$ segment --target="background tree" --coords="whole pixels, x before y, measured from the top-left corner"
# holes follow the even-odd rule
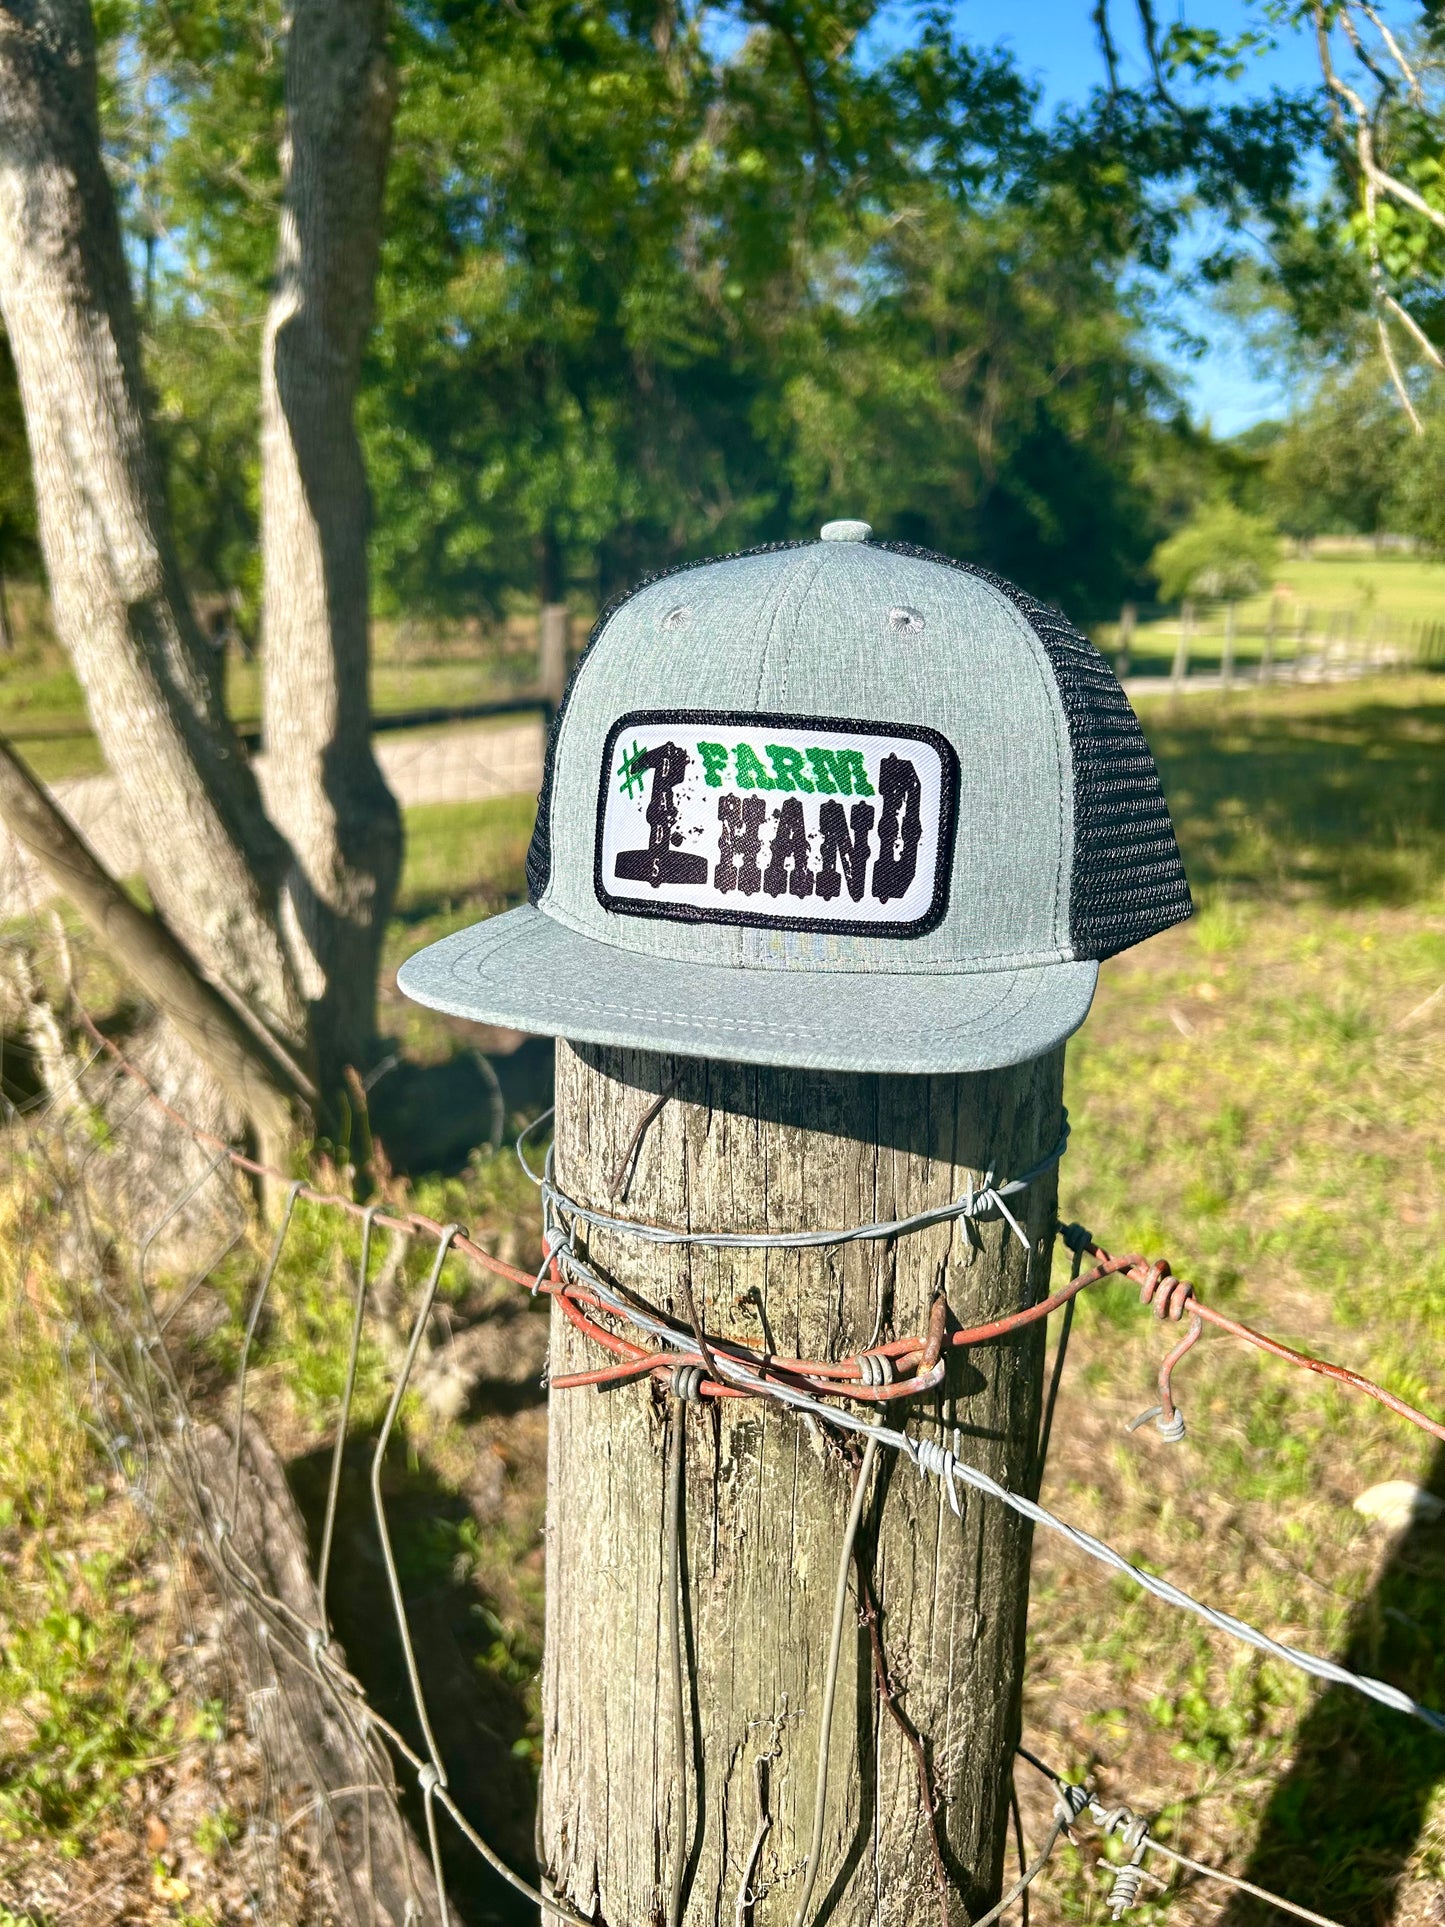
[[[867,511],[882,531],[992,560],[1088,615],[1136,584],[1171,503],[1207,492],[1184,476],[1199,450],[1142,342],[1133,270],[1164,268],[1197,202],[1294,233],[1293,197],[1319,109],[1284,96],[1181,109],[1166,85],[1118,87],[1047,123],[1009,57],[970,45],[937,13],[890,51],[863,46],[875,0],[744,0],[722,36],[702,11],[545,0],[523,10],[404,0],[389,23],[378,5],[301,0],[287,23],[203,1],[179,11],[117,0],[98,54],[81,0],[0,9],[7,105],[0,281],[42,493],[41,531],[59,626],[89,695],[102,747],[138,820],[152,897],[182,943],[279,1049],[314,1066],[323,1089],[372,1052],[374,966],[398,862],[399,826],[370,755],[365,694],[368,547],[389,607],[454,614],[577,586],[596,600],[659,563],[811,529],[836,507]],[[186,598],[190,582],[264,608],[266,731],[278,775],[268,816],[225,717],[217,667]],[[126,269],[142,286],[145,374]]]
[[[1287,534],[1302,539],[1335,532],[1374,534],[1398,525],[1398,485],[1406,460],[1418,460],[1418,445],[1374,356],[1321,385],[1309,407],[1294,415],[1266,452],[1263,468],[1263,499],[1275,524]]]
[[[1253,594],[1268,582],[1278,558],[1278,538],[1272,526],[1243,512],[1228,501],[1211,504],[1157,547],[1149,565],[1157,579],[1162,600],[1173,602],[1193,594],[1215,600],[1236,601]]]
[[[8,652],[15,644],[6,580],[18,574],[32,575],[38,560],[36,510],[22,410],[13,361],[6,338],[0,333],[0,651]]]
[[[57,625],[87,694],[93,725],[136,825],[147,883],[159,911],[196,963],[244,1015],[280,1066],[298,1057],[314,1068],[322,1091],[336,1089],[344,1061],[366,1062],[373,1047],[374,979],[330,981],[335,956],[316,906],[359,865],[347,805],[371,768],[364,675],[357,677],[344,630],[364,564],[364,530],[345,527],[365,506],[356,491],[326,529],[320,495],[332,481],[313,470],[275,501],[271,544],[301,584],[326,576],[286,640],[307,652],[307,704],[327,741],[282,739],[283,810],[305,838],[298,854],[267,815],[221,704],[218,670],[186,594],[153,439],[116,200],[102,162],[95,48],[89,9],[78,0],[51,0],[34,8],[0,7],[0,304],[13,351],[38,484],[39,526]],[[380,194],[359,194],[338,231],[323,172],[311,165],[319,142],[375,138],[381,22],[330,0],[301,0],[291,20],[296,83],[288,90],[282,287],[298,323],[344,343],[356,302],[370,289],[365,226],[379,221]],[[385,855],[343,912],[358,929],[384,920],[390,890]],[[337,273],[308,279],[306,245],[312,235],[344,256]],[[346,366],[330,390],[329,432],[345,440]]]

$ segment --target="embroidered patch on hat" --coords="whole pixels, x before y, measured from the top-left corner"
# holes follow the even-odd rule
[[[625,914],[847,934],[912,937],[934,929],[947,909],[959,774],[955,751],[941,734],[920,726],[759,714],[691,711],[637,711],[615,722],[606,739],[600,778],[594,873],[596,893],[604,908]]]

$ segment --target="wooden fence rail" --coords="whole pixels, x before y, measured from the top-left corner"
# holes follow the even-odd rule
[[[1187,599],[1174,617],[1141,625],[1135,604],[1124,605],[1117,624],[1106,626],[1098,640],[1121,679],[1158,680],[1176,692],[1185,686],[1231,688],[1275,682],[1344,680],[1370,673],[1445,668],[1445,618],[1408,618],[1360,606],[1320,609],[1275,596],[1264,609],[1244,614],[1240,604],[1222,604],[1203,610]]]

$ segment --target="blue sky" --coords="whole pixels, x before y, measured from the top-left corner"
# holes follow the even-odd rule
[[[1105,75],[1091,17],[1093,0],[1014,0],[1006,7],[983,0],[955,0],[954,13],[961,31],[976,43],[996,42],[1010,49],[1023,72],[1040,88],[1044,112],[1085,98]],[[1212,338],[1201,360],[1182,357],[1162,330],[1152,342],[1161,359],[1175,367],[1195,418],[1230,436],[1262,419],[1279,418],[1289,406],[1277,373],[1257,365],[1234,329],[1197,305],[1182,317],[1192,334]],[[1263,93],[1273,85],[1296,89],[1319,84],[1312,41],[1304,34],[1281,29],[1275,48],[1252,55],[1238,88]],[[1247,30],[1269,32],[1258,0],[1155,0],[1155,14],[1161,33],[1179,17],[1232,38]],[[1111,0],[1111,13],[1122,81],[1141,80],[1148,73],[1134,0]],[[882,45],[907,33],[917,12],[908,0],[893,0],[871,30]]]
[[[992,36],[1010,48],[1023,71],[1041,87],[1047,108],[1083,99],[1104,74],[1087,0],[1019,0],[1006,12],[966,0],[957,10],[961,26],[980,38]],[[1231,330],[1210,316],[1189,316],[1195,332],[1214,337],[1202,361],[1176,361],[1197,419],[1210,422],[1217,433],[1232,434],[1259,420],[1280,415],[1288,404],[1275,375],[1256,366]],[[1254,56],[1240,86],[1261,92],[1273,85],[1294,88],[1319,84],[1313,47],[1306,35],[1282,30],[1275,50]],[[1244,0],[1191,0],[1187,8],[1158,0],[1155,11],[1162,30],[1180,15],[1197,27],[1212,27],[1229,36],[1264,27],[1261,8]],[[1141,79],[1148,73],[1132,0],[1114,0],[1111,10],[1123,79]],[[1161,337],[1157,346],[1166,359],[1175,360]]]

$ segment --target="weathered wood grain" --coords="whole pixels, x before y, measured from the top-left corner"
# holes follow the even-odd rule
[[[557,1044],[557,1177],[572,1196],[672,1225],[783,1230],[892,1218],[956,1196],[989,1165],[1003,1178],[1030,1166],[1057,1140],[1063,1051],[1014,1069],[972,1077],[865,1077],[794,1072]],[[816,1425],[748,1402],[688,1409],[684,1589],[691,1676],[688,1922],[738,1921],[739,1884],[759,1823],[756,1757],[773,1752],[767,1779],[770,1826],[755,1882],[757,1927],[792,1919],[810,1830],[822,1677],[852,1466]],[[612,1927],[662,1919],[676,1803],[663,1593],[666,1398],[636,1387],[553,1394],[550,1421],[542,1860],[559,1893]],[[969,1497],[961,1526],[907,1466],[887,1462],[864,1517],[890,1670],[932,1760],[954,1920],[978,1913],[1000,1890],[1010,1758],[1017,1731],[1029,1550],[1027,1527],[1003,1509]],[[922,1331],[937,1287],[964,1324],[1022,1307],[1047,1292],[1057,1187],[1051,1175],[1019,1201],[1029,1252],[1000,1224],[939,1226],[896,1242],[805,1253],[687,1252],[596,1234],[593,1262],[681,1317],[686,1275],[709,1328],[751,1336],[788,1355],[845,1357],[883,1336]],[[876,1700],[866,1630],[855,1620],[843,1650],[824,1856],[811,1917],[855,1927],[938,1920],[937,1890],[913,1757]],[[911,1407],[913,1427],[951,1438],[962,1456],[1020,1488],[1029,1474],[1041,1399],[1042,1333],[954,1355],[946,1390]],[[637,1122],[660,1090],[673,1093],[646,1133],[622,1207],[611,1186]],[[598,1362],[554,1311],[551,1360],[555,1374]]]

